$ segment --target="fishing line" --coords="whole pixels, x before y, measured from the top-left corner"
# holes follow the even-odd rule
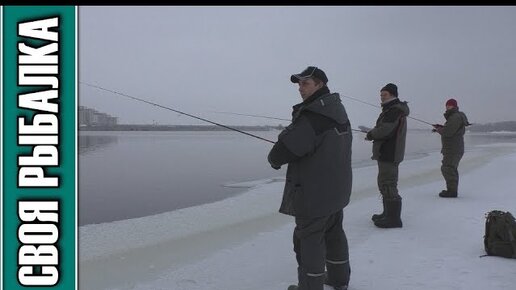
[[[281,118],[273,117],[260,115],[246,114],[237,113],[231,112],[213,111],[210,112],[225,114],[230,114],[243,116],[254,117],[270,119],[280,120],[284,121],[288,121],[290,122],[292,120]],[[350,130],[364,133],[368,133],[362,130],[352,129]]]
[[[362,103],[367,105],[372,106],[376,108],[381,108],[380,106],[372,104],[356,98],[351,97],[344,95],[340,95],[342,96],[349,99]],[[408,118],[421,122],[425,124],[427,124],[433,127],[434,124],[432,124],[423,120],[411,116],[407,116],[407,118]]]
[[[284,121],[290,121],[292,120],[281,118],[273,117],[260,115],[244,114],[231,112],[217,111],[210,111],[214,113],[226,114],[230,114],[243,116],[254,117],[261,118],[272,119]]]
[[[215,122],[211,121],[207,119],[190,114],[162,105],[152,102],[136,97],[123,93],[109,89],[96,85],[80,81],[79,83],[90,87],[105,91],[122,96],[138,101],[145,103],[168,110],[184,115],[218,126],[234,131],[256,138],[270,143],[275,144],[275,142],[259,136],[228,126]]]

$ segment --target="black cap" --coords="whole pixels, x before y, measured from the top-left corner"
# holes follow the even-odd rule
[[[389,83],[383,87],[380,91],[386,91],[390,93],[392,95],[396,97],[398,97],[398,89],[396,85],[392,83]]]
[[[316,78],[320,80],[325,84],[329,81],[324,71],[318,68],[313,66],[309,66],[302,72],[298,74],[295,74],[291,75],[291,82],[296,83],[303,79],[310,78]]]

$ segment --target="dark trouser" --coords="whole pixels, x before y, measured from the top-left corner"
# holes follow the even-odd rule
[[[293,237],[294,248],[298,265],[298,282],[299,290],[322,290],[323,286],[325,271],[325,265],[328,272],[328,281],[333,285],[339,286],[348,285],[350,274],[349,256],[347,239],[344,231],[342,227],[343,211],[341,210],[336,213],[329,216],[308,219],[295,217],[296,226]]]
[[[457,192],[458,188],[459,178],[458,170],[457,169],[460,161],[464,153],[444,153],[443,156],[441,170],[443,176],[446,182],[447,192]]]
[[[398,193],[397,185],[398,179],[398,171],[399,163],[390,162],[378,161],[378,175],[377,179],[378,185],[379,190],[382,195],[383,199],[392,200],[397,200],[402,198]]]

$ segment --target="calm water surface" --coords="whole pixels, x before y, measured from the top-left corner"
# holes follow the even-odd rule
[[[286,165],[279,172],[269,167],[266,157],[271,147],[269,143],[230,131],[210,132],[151,132],[145,131],[133,132],[88,132],[80,131],[79,136],[79,219],[80,225],[113,221],[150,215],[173,210],[216,201],[241,193],[246,189],[223,187],[224,184],[284,176]],[[438,136],[429,132],[409,131],[407,139],[406,154],[407,158],[419,158],[440,149],[440,140]],[[371,158],[371,143],[363,140],[364,134],[355,132],[353,143],[353,168],[374,164]],[[486,134],[466,134],[466,146],[499,142],[516,142],[516,135]],[[252,133],[276,141],[279,131],[260,131]]]

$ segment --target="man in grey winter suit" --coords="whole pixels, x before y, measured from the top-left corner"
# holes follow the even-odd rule
[[[291,285],[288,290],[323,290],[324,283],[332,286],[336,289],[347,289],[350,276],[350,270],[347,238],[342,227],[343,209],[349,202],[352,184],[351,151],[352,133],[347,114],[338,94],[330,92],[326,84],[328,80],[325,73],[317,67],[308,67],[302,73],[291,75],[291,82],[299,84],[299,90],[303,101],[293,107],[292,123],[278,135],[278,139],[268,155],[268,160],[273,168],[278,169],[284,164],[288,165],[282,203],[279,212],[294,216],[296,225],[293,237],[294,249],[298,266],[298,285]]]
[[[402,199],[398,192],[397,186],[398,178],[398,168],[404,157],[407,126],[406,118],[409,114],[409,108],[406,102],[401,102],[398,98],[398,90],[395,84],[389,83],[380,90],[380,94],[382,103],[382,111],[377,120],[375,127],[367,133],[366,140],[373,140],[373,154],[372,159],[378,161],[378,176],[377,181],[379,190],[382,196],[384,213],[372,215],[372,219],[377,227],[386,228],[393,228],[402,227],[401,212]]]
[[[459,179],[458,168],[459,163],[464,153],[464,141],[465,127],[469,125],[468,119],[464,113],[458,110],[457,100],[453,99],[449,99],[446,103],[446,112],[443,114],[447,122],[443,125],[435,124],[433,132],[438,132],[441,136],[442,147],[441,152],[443,155],[441,170],[443,176],[446,182],[447,189],[440,192],[439,197],[457,197]]]

